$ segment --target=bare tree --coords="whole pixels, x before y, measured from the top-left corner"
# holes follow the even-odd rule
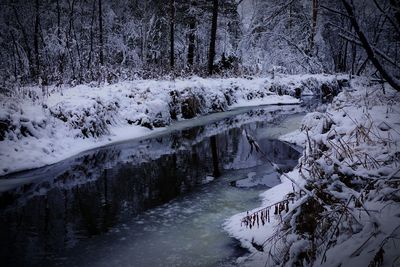
[[[312,0],[312,24],[310,38],[310,55],[313,55],[313,52],[315,44],[315,38],[317,26],[318,7],[318,0]]]
[[[35,73],[37,77],[40,75],[40,65],[39,46],[39,27],[40,25],[39,0],[36,0],[35,3],[35,18],[34,37],[34,48],[35,58],[36,68]]]
[[[217,27],[218,17],[218,0],[213,0],[213,12],[212,21],[211,34],[209,50],[208,67],[208,71],[209,75],[212,75],[213,74],[213,70],[214,60],[216,52],[215,48],[216,40]]]
[[[62,46],[62,42],[61,25],[61,10],[59,0],[57,0],[56,4],[57,14],[57,37],[60,48]],[[63,52],[61,52],[59,56],[59,65],[58,70],[61,76],[63,75],[64,71],[64,57],[65,57]]]
[[[194,59],[195,41],[196,20],[196,17],[193,15],[195,14],[190,14],[189,19],[189,24],[188,43],[188,50],[187,61],[189,66],[192,66],[193,64]],[[191,8],[195,6],[196,6],[196,1],[191,1]],[[191,9],[189,12],[193,12]]]
[[[174,38],[175,28],[175,0],[170,0],[170,65],[171,69],[174,69],[175,62],[174,49],[174,42],[175,36]]]
[[[378,71],[382,76],[395,90],[400,91],[400,85],[399,81],[390,75],[378,59],[375,52],[373,48],[370,44],[365,35],[361,29],[356,18],[353,5],[347,2],[347,0],[341,0],[344,6],[355,31],[359,38],[361,43],[367,54],[370,60]]]
[[[29,44],[27,32],[26,32],[25,28],[20,19],[19,14],[17,10],[15,5],[12,5],[12,8],[18,25],[21,31],[22,35],[28,62],[30,75],[31,76],[33,77],[35,72],[34,73],[34,68],[32,62],[32,55],[31,48]]]
[[[98,1],[99,9],[99,45],[100,45],[99,50],[99,60],[101,67],[104,63],[103,46],[104,46],[103,39],[103,25],[102,8],[102,0],[100,0]]]
[[[95,18],[96,0],[93,0],[92,15],[90,29],[90,48],[88,58],[87,67],[90,71],[91,68],[92,58],[93,49],[94,39],[94,31],[93,31],[95,19]]]
[[[398,24],[397,26],[400,26],[400,1],[398,0],[390,0],[390,4],[391,4],[394,10],[395,16],[396,19]]]

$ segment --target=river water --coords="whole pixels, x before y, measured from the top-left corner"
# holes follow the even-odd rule
[[[244,130],[256,137],[262,150],[276,163],[288,170],[295,166],[300,155],[298,149],[277,140],[278,136],[298,128],[305,108],[298,106],[268,106],[264,107],[243,108],[176,123],[165,130],[144,138],[127,141],[86,152],[54,165],[0,178],[0,259],[3,266],[161,266],[234,266],[235,259],[245,253],[234,239],[230,238],[222,229],[223,220],[235,214],[260,205],[259,193],[279,183],[279,176],[260,154],[252,149],[243,133]]]

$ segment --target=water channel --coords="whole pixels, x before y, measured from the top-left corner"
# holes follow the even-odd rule
[[[259,193],[279,183],[279,176],[265,160],[261,154],[252,150],[243,132],[245,130],[256,138],[262,150],[276,163],[288,170],[295,166],[300,155],[298,149],[276,139],[279,135],[292,131],[298,127],[306,109],[300,106],[266,106],[262,107],[242,108],[175,123],[165,130],[147,137],[123,142],[92,150],[47,167],[6,176],[0,179],[0,260],[4,266],[233,266],[236,258],[246,253],[222,228],[223,221],[236,213],[256,207],[260,204]]]

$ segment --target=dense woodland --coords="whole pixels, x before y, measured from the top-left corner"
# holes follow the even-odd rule
[[[0,261],[3,266],[303,266],[400,266],[400,0],[0,0]]]
[[[377,79],[384,79],[398,86],[400,59],[400,0],[394,0],[232,0],[145,0],[118,0],[114,1],[98,0],[3,0],[0,9],[0,72],[2,92],[9,91],[15,86],[30,84],[77,84],[95,81],[111,83],[122,79],[151,78],[162,76],[209,75],[237,76],[244,75],[263,75],[276,71],[287,73],[342,73],[375,75]]]

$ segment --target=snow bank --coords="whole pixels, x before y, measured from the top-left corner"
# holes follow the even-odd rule
[[[175,120],[189,119],[201,115],[249,105],[276,104],[295,104],[300,102],[293,96],[301,94],[319,93],[328,86],[334,93],[343,81],[335,76],[326,76],[298,75],[296,76],[277,76],[274,80],[263,78],[204,79],[197,77],[185,80],[139,80],[98,87],[91,84],[72,87],[23,88],[18,97],[4,97],[0,99],[0,175],[55,163],[83,151],[118,141],[135,138],[149,134],[155,129],[161,130]]]
[[[244,248],[248,248],[252,254],[237,260],[246,266],[394,266],[400,265],[399,241],[400,231],[400,115],[400,93],[386,87],[384,93],[380,85],[374,85],[363,79],[352,80],[351,87],[339,94],[325,112],[313,112],[304,117],[301,128],[294,133],[282,136],[283,140],[302,145],[305,149],[297,167],[291,172],[281,176],[282,183],[261,195],[262,203],[261,207],[234,216],[227,220],[224,226],[228,233],[239,240]],[[264,223],[267,217],[269,222]]]

